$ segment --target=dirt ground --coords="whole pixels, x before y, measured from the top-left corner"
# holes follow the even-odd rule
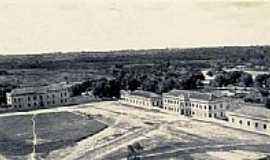
[[[99,133],[84,139],[71,146],[52,151],[48,155],[45,159],[54,160],[60,159],[71,160],[90,160],[100,159],[117,160],[126,159],[127,153],[127,146],[136,142],[140,143],[144,147],[140,155],[142,160],[155,159],[186,159],[197,159],[195,160],[207,159],[211,160],[217,158],[226,160],[236,156],[239,159],[257,159],[270,154],[270,136],[258,134],[237,129],[230,128],[215,123],[200,121],[174,114],[146,110],[129,106],[122,105],[117,102],[106,101],[108,102],[100,102],[81,105],[36,111],[31,111],[36,113],[43,112],[59,112],[66,111],[91,117],[109,126]]]

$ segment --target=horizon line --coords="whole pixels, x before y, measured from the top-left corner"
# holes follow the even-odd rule
[[[227,48],[234,47],[266,47],[270,46],[270,44],[258,44],[254,45],[254,44],[252,45],[208,45],[208,46],[206,45],[190,47],[175,47],[151,48],[127,48],[111,49],[107,49],[101,50],[103,49],[84,50],[66,50],[50,51],[46,51],[34,52],[36,51],[30,52],[32,51],[25,53],[27,52],[14,52],[4,53],[0,53],[0,56],[29,56],[42,55],[61,54],[81,53],[95,53],[93,52],[100,53],[121,52],[126,51],[135,51],[154,50],[167,50],[165,49],[172,50],[177,50],[196,49],[201,49],[210,48],[208,49],[215,48],[222,48],[229,47]]]

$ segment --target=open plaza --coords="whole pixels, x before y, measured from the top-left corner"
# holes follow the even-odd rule
[[[7,118],[11,116],[19,117],[23,116],[28,117],[32,115],[54,115],[57,113],[72,113],[61,118],[61,123],[68,122],[72,126],[70,118],[78,115],[107,125],[107,127],[101,130],[97,130],[96,134],[86,135],[82,138],[81,134],[72,135],[78,140],[71,145],[66,145],[51,150],[43,157],[37,152],[34,159],[52,159],[50,160],[61,159],[71,160],[78,159],[109,159],[113,160],[126,159],[127,155],[127,146],[138,142],[143,148],[141,155],[141,159],[223,159],[232,159],[232,157],[240,159],[257,159],[262,158],[268,155],[270,144],[269,142],[270,136],[240,129],[232,128],[222,123],[218,123],[209,121],[203,121],[173,113],[153,110],[149,110],[138,107],[123,105],[116,101],[107,101],[105,102],[100,102],[49,109],[38,110],[29,112],[18,112],[2,114],[0,118]],[[54,137],[60,139],[66,136],[55,136],[59,130],[66,135],[74,132],[68,127],[63,127],[62,129],[51,127],[40,129],[37,135],[37,143],[44,143],[45,138],[41,136],[50,131]],[[84,126],[75,129],[82,132],[89,132],[85,129],[98,125],[87,125],[87,120],[80,121]],[[31,121],[25,120],[29,127],[28,129],[23,128],[29,132],[28,140],[32,145],[32,125]],[[23,133],[10,132],[9,137],[15,136],[18,140]],[[30,148],[30,152],[21,159],[27,158],[31,158],[32,153]],[[36,128],[43,124],[36,121]],[[10,128],[7,127],[5,130],[7,133]],[[3,159],[5,159],[5,155],[1,154]],[[25,127],[22,124],[17,127]],[[4,133],[3,129],[0,133]],[[1,125],[5,124],[2,121]],[[25,140],[22,136],[22,141]],[[10,157],[17,157],[15,155]]]

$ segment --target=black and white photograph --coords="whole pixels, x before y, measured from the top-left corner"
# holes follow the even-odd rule
[[[270,0],[0,0],[0,160],[270,160]]]

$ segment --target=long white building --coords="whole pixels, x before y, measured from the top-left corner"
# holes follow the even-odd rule
[[[120,103],[135,106],[149,109],[156,108],[160,109],[166,112],[172,112],[176,113],[180,115],[193,117],[201,119],[212,118],[221,119],[225,119],[225,112],[228,108],[223,98],[217,97],[210,93],[202,93],[194,91],[180,90],[173,90],[167,93],[162,94],[162,98],[161,96],[151,92],[137,90],[132,92],[128,91],[121,91],[121,96]]]
[[[53,106],[66,105],[70,103],[70,90],[71,84],[61,83],[57,84],[53,84],[48,86],[32,87],[14,89],[9,93],[6,94],[7,100],[7,104],[11,106],[12,108],[20,110],[28,109],[43,108],[50,106]]]
[[[238,108],[231,111],[226,112],[226,116],[228,117],[228,121],[231,126],[234,127],[244,129],[246,130],[253,131],[270,134],[270,110],[262,106],[248,105],[240,105],[242,106]]]
[[[216,96],[211,93],[203,93],[195,91],[177,90],[173,90],[171,91],[162,95],[163,105],[163,109],[167,111],[175,112],[181,115],[189,116],[198,118],[202,119],[211,118],[221,119],[225,119],[225,112],[228,108],[228,107],[223,98],[216,97]]]
[[[162,104],[161,96],[157,94],[151,92],[139,90],[132,91],[126,91],[122,90],[121,93],[120,103],[123,104],[130,105],[138,107],[146,108],[147,109],[151,109],[160,108]]]
[[[162,94],[162,98],[158,95],[154,93],[143,91],[136,91],[132,92],[128,91],[121,91],[121,96],[120,103],[133,106],[141,107],[147,109],[151,109],[156,108],[161,110],[165,112],[169,112],[184,116],[193,117],[197,119],[206,120],[215,120],[215,123],[217,119],[223,120],[225,121],[219,121],[232,127],[246,130],[253,131],[270,135],[270,109],[268,109],[263,106],[252,106],[244,104],[240,104],[240,102],[233,103],[225,100],[224,98],[215,96],[211,93],[207,93],[195,91],[179,90],[173,90],[169,92]]]

